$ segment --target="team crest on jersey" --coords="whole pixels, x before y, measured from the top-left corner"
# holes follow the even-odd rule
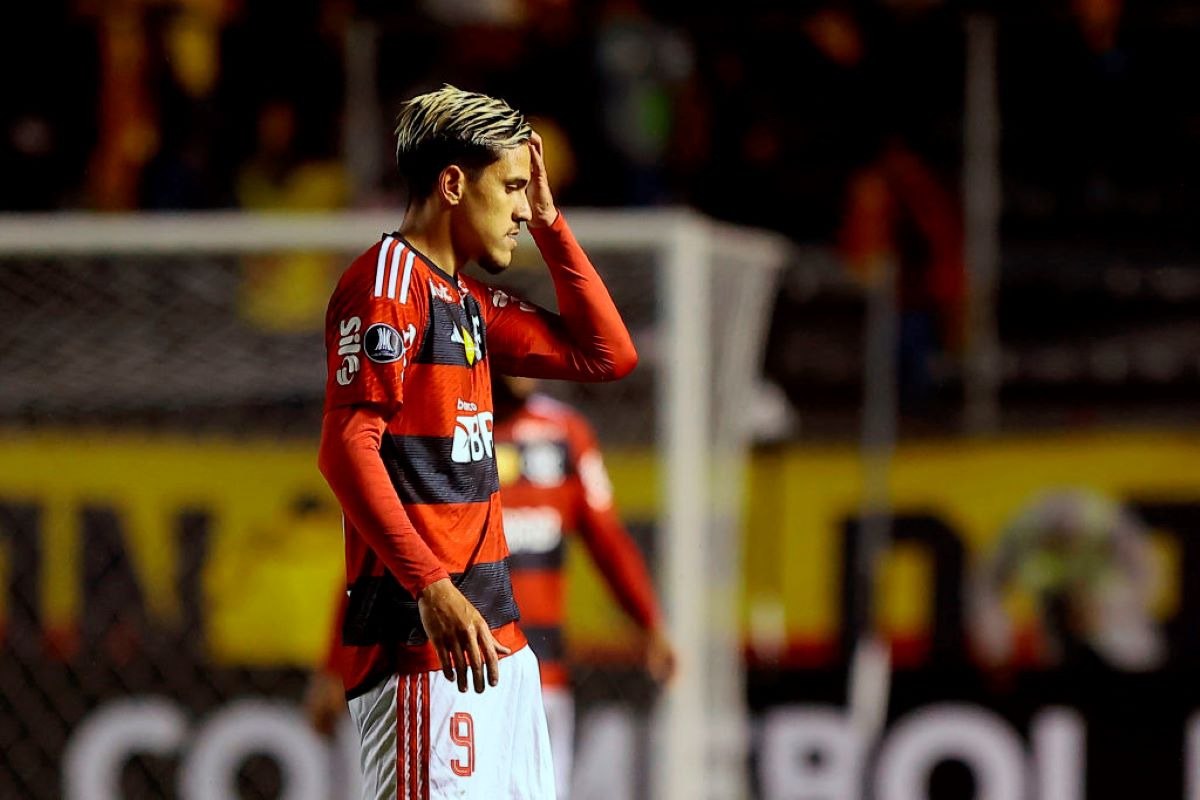
[[[477,355],[477,347],[474,339],[466,328],[460,328],[456,327],[451,334],[451,341],[463,345],[465,357],[468,365],[474,365]]]
[[[474,332],[469,331],[466,326],[459,327],[455,325],[450,335],[451,341],[463,346],[465,358],[468,366],[472,366],[483,357],[483,338],[480,326],[480,320],[478,316],[470,316]]]
[[[416,329],[411,323],[403,333],[385,323],[375,323],[368,328],[364,337],[364,347],[367,357],[372,361],[382,364],[392,363],[403,358],[415,339]]]

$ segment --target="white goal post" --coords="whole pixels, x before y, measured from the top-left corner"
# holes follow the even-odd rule
[[[688,210],[671,209],[567,210],[571,228],[608,280],[641,280],[654,301],[652,316],[636,331],[643,370],[652,370],[653,434],[659,458],[658,583],[682,669],[663,699],[655,724],[651,795],[666,800],[749,797],[745,768],[747,721],[738,612],[740,493],[750,434],[746,413],[760,370],[776,275],[789,254],[787,241],[776,235],[716,222]],[[109,260],[248,255],[309,251],[356,254],[400,222],[399,210],[322,213],[258,213],[236,212],[103,214],[82,212],[0,215],[0,276],[7,262],[101,258]],[[637,252],[653,272],[634,279],[629,269],[616,279],[604,268],[607,255]],[[533,245],[523,236],[522,247],[528,255]]]

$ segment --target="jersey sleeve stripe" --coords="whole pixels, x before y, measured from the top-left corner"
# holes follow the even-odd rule
[[[399,264],[402,255],[407,248],[403,245],[396,247],[391,255],[391,259],[388,282],[387,296],[392,299],[396,298],[397,281],[399,276]]]
[[[378,297],[382,295],[385,269],[388,254],[391,248],[395,244],[394,240],[386,239],[381,243],[379,250],[373,296]]]
[[[410,248],[406,255],[405,265],[399,298],[399,302],[402,304],[407,304],[411,276],[414,259],[414,253]]]

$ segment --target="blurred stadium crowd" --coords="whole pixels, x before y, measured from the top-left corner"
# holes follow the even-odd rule
[[[425,0],[397,3],[367,0],[46,0],[30,8],[27,24],[6,28],[0,58],[12,80],[0,117],[0,208],[9,211],[64,209],[321,209],[394,205],[399,197],[390,166],[388,120],[400,99],[443,82],[500,95],[532,115],[548,141],[564,206],[687,204],[719,218],[776,229],[798,241],[839,247],[829,281],[814,286],[809,271],[784,283],[768,353],[768,373],[805,417],[825,427],[860,391],[858,294],[839,284],[879,248],[892,250],[900,266],[904,340],[900,371],[907,413],[940,421],[960,401],[963,282],[961,205],[964,115],[964,18],[978,11],[998,18],[998,81],[1002,138],[1003,256],[998,302],[1005,407],[1028,422],[1079,413],[1109,416],[1135,405],[1158,417],[1180,414],[1178,401],[1200,383],[1200,367],[1186,351],[1200,294],[1189,222],[1200,209],[1200,99],[1186,77],[1200,73],[1200,12],[1187,2],[1107,0],[987,3],[946,0],[757,0],[704,10],[673,0]],[[1075,313],[1069,322],[1061,312],[1068,295]]]
[[[378,87],[379,108],[394,109],[401,98],[444,81],[503,96],[547,125],[565,147],[564,204],[589,205],[689,203],[718,216],[781,230],[800,239],[831,239],[839,223],[838,202],[852,173],[875,159],[882,138],[899,135],[948,181],[954,182],[961,159],[963,13],[989,5],[945,0],[752,0],[732,9],[702,11],[672,0],[422,0],[394,3],[365,0],[50,0],[36,5],[25,25],[7,29],[3,51],[9,74],[22,74],[5,103],[0,155],[6,174],[3,209],[181,209],[273,205],[363,205],[378,200],[391,174],[385,159],[376,174],[354,174],[356,149],[389,149],[384,132],[365,142],[346,129],[358,86],[346,88],[366,47],[379,51],[369,81]],[[1198,206],[1194,174],[1199,99],[1181,89],[1197,65],[1194,43],[1200,16],[1184,2],[1065,1],[995,3],[1001,21],[1007,222],[1030,237],[1042,232],[1168,234]],[[301,192],[308,168],[327,167],[326,182]]]

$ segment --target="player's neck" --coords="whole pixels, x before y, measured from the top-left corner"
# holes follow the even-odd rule
[[[436,266],[451,276],[455,276],[461,267],[465,266],[464,261],[454,249],[449,214],[429,203],[416,206],[410,206],[399,229],[399,233],[418,251],[434,262]]]

